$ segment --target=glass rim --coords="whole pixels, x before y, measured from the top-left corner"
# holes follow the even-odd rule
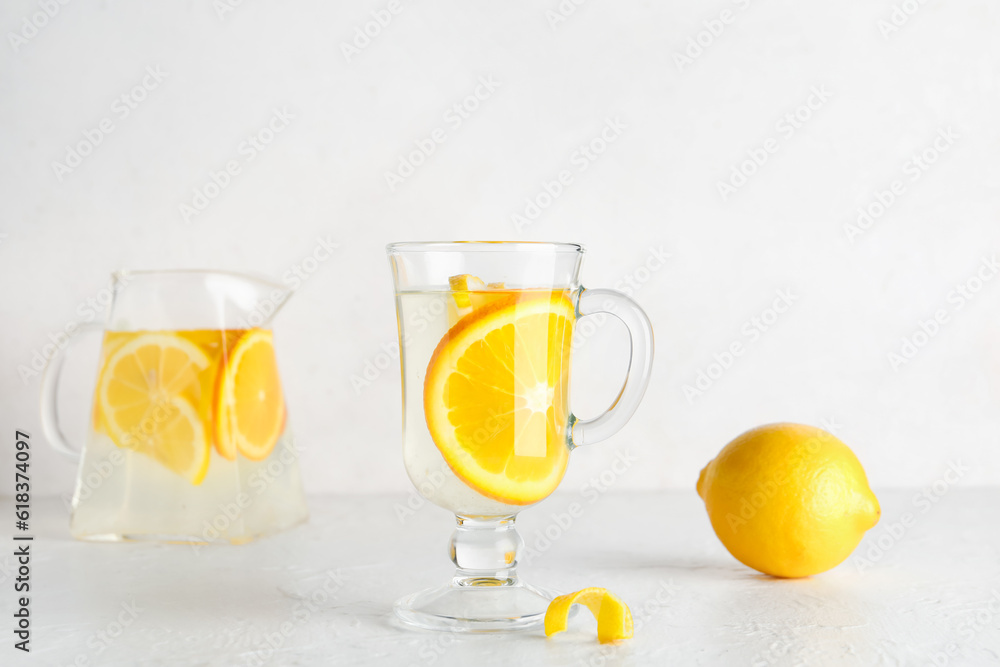
[[[391,243],[386,246],[387,254],[397,254],[407,252],[511,252],[516,251],[527,252],[575,253],[580,254],[585,253],[585,248],[581,244],[564,242],[526,241],[408,241]]]

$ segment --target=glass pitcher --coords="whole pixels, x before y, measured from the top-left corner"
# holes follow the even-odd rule
[[[114,295],[107,314],[87,441],[81,452],[68,443],[59,426],[56,404],[62,356],[52,358],[42,381],[41,422],[49,443],[59,452],[81,463],[72,503],[71,533],[75,538],[100,541],[145,540],[196,543],[220,542],[241,543],[296,525],[307,518],[296,449],[288,427],[287,410],[276,362],[270,323],[291,294],[285,286],[237,273],[204,271],[122,271],[113,275]]]

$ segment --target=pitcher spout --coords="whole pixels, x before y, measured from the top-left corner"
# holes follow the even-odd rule
[[[293,293],[292,289],[280,283],[259,276],[233,273],[219,279],[214,286],[221,292],[225,292],[226,296],[232,307],[240,311],[238,319],[243,328],[269,327],[277,315],[287,302]]]
[[[121,270],[113,273],[114,299],[107,321],[110,328],[123,330],[144,329],[245,329],[269,326],[294,292],[288,286],[265,277],[235,272],[190,270],[140,271]]]

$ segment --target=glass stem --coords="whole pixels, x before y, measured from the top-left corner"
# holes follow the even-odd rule
[[[457,568],[452,584],[456,586],[513,586],[517,584],[516,568],[518,552],[524,544],[516,529],[514,516],[485,519],[478,519],[456,516],[456,529],[452,536],[450,546],[451,557]]]

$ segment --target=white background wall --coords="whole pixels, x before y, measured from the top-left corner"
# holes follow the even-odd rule
[[[221,3],[70,2],[35,32],[24,24],[40,11],[37,1],[5,0],[0,12],[0,380],[2,440],[21,427],[40,441],[37,376],[22,380],[17,369],[101,293],[113,268],[215,267],[281,276],[313,253],[321,236],[340,246],[303,284],[277,324],[279,355],[294,427],[306,449],[304,472],[310,492],[359,493],[409,490],[400,457],[399,380],[395,364],[360,392],[350,382],[396,338],[395,319],[384,243],[412,239],[527,239],[579,241],[590,248],[584,272],[590,286],[614,286],[628,276],[644,281],[635,294],[654,320],[658,347],[653,382],[635,420],[612,441],[574,454],[568,485],[578,486],[627,448],[636,461],[615,488],[693,487],[698,471],[727,441],[749,427],[776,420],[838,423],[837,432],[858,453],[875,487],[925,485],[940,477],[954,458],[972,467],[962,484],[1000,483],[1000,278],[995,277],[959,310],[955,293],[1000,247],[1000,8],[987,0],[911,2],[892,28],[893,2],[585,2],[562,21],[557,2],[403,2],[385,27],[348,61],[342,48],[387,2],[329,3],[247,1],[225,13]],[[576,412],[593,415],[614,396],[623,368],[624,337],[609,324],[577,355]],[[97,340],[69,365],[63,408],[71,435],[81,437],[94,376]],[[74,465],[41,447],[34,452],[35,492],[69,492]],[[703,395],[690,402],[682,390],[735,340],[748,349]],[[447,136],[428,160],[392,191],[384,175],[438,127]],[[242,170],[207,208],[186,222],[179,209],[232,159]],[[940,308],[949,319],[911,361],[895,370],[887,357]],[[530,225],[518,230],[511,219],[563,169],[574,181]],[[744,324],[767,308],[778,289],[791,290],[795,304],[755,342],[742,333]],[[778,148],[740,188],[723,199],[717,185],[770,138]],[[844,228],[897,179],[900,195],[860,237],[849,240]],[[106,117],[114,130],[68,174],[52,167]],[[602,155],[581,172],[573,152],[599,134],[608,118],[626,126]],[[266,126],[276,108],[294,118],[252,162],[240,150],[240,143]],[[500,84],[457,128],[444,114],[474,91],[481,76]],[[142,82],[148,66],[166,75],[127,116],[116,100]],[[956,138],[915,181],[912,161],[948,129]],[[671,254],[662,269],[644,272],[651,248]],[[829,92],[827,101],[802,109],[815,88]],[[791,133],[782,119],[797,112],[808,119]],[[10,470],[12,447],[2,446],[0,470]]]

